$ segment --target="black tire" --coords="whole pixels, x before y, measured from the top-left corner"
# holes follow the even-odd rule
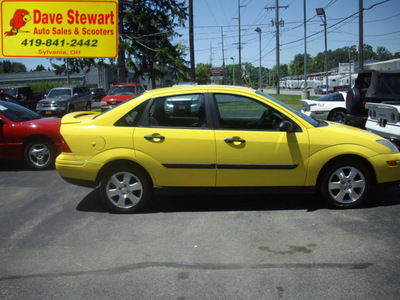
[[[68,113],[74,112],[75,110],[73,105],[70,105],[68,108]]]
[[[56,154],[56,152],[53,145],[46,141],[42,140],[35,141],[29,142],[26,146],[24,150],[24,161],[32,168],[36,170],[41,170],[49,168],[53,166]]]
[[[326,167],[321,175],[322,176],[318,187],[320,194],[325,202],[332,208],[353,208],[357,207],[363,203],[367,197],[372,182],[370,170],[363,163],[350,159],[345,159],[331,163]]]
[[[353,88],[348,91],[346,98],[346,109],[349,114],[354,115],[360,115],[362,112],[362,104],[361,93],[359,88]]]
[[[335,109],[331,111],[328,117],[329,122],[330,121],[339,123],[344,124],[346,120],[346,110],[342,109]]]
[[[121,213],[129,213],[136,212],[143,208],[149,202],[152,197],[153,188],[149,177],[141,170],[135,167],[130,167],[122,166],[120,167],[115,167],[111,170],[105,173],[105,175],[100,182],[100,186],[101,198],[103,202],[112,212]]]
[[[91,111],[91,103],[89,102],[87,103],[85,109],[86,107],[86,111]]]

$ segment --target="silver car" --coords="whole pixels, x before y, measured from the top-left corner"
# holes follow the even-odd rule
[[[70,112],[77,111],[84,111],[82,110],[90,111],[92,106],[92,98],[87,87],[77,87],[66,86],[62,87],[53,88],[46,97],[46,98],[39,101],[36,108],[37,112],[43,115],[63,115]]]

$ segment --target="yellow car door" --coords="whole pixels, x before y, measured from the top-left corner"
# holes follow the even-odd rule
[[[216,178],[216,158],[214,130],[210,129],[207,123],[205,111],[205,98],[203,94],[184,95],[155,98],[148,112],[149,126],[136,127],[134,135],[134,147],[138,158],[147,170],[151,170],[155,185],[162,186],[214,187]]]
[[[217,187],[236,186],[252,186],[256,187],[267,186],[300,186],[304,185],[307,167],[304,162],[308,160],[309,140],[307,131],[303,130],[284,114],[278,110],[254,99],[242,96],[223,94],[215,94],[215,103],[217,107],[220,129],[215,131],[217,158]],[[282,121],[289,121],[294,126],[292,132],[280,131],[279,127]]]

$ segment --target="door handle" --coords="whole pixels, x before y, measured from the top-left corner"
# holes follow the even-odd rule
[[[150,134],[152,135],[146,135],[143,137],[147,140],[155,142],[161,142],[165,140],[165,137],[160,135],[154,134]]]
[[[227,143],[245,143],[246,141],[246,140],[238,138],[226,138],[224,141]]]

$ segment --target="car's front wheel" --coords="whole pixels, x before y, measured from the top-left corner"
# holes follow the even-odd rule
[[[343,109],[335,109],[329,114],[328,119],[330,121],[344,124],[346,120],[346,111]]]
[[[119,213],[128,213],[135,212],[143,208],[150,200],[152,196],[152,185],[147,175],[141,170],[135,167],[116,167],[106,173],[100,183],[101,198],[103,202],[111,211]]]
[[[367,197],[371,183],[372,183],[371,174],[367,167],[362,163],[356,160],[344,159],[346,160],[337,161],[331,164],[323,171],[319,186],[320,193],[325,202],[331,207],[336,208],[353,208],[358,206],[365,201]]]
[[[34,169],[40,170],[45,169],[51,166],[54,161],[55,157],[55,151],[53,146],[48,142],[43,140],[39,140],[34,142],[30,142],[26,145],[24,153],[24,159],[27,164]]]

